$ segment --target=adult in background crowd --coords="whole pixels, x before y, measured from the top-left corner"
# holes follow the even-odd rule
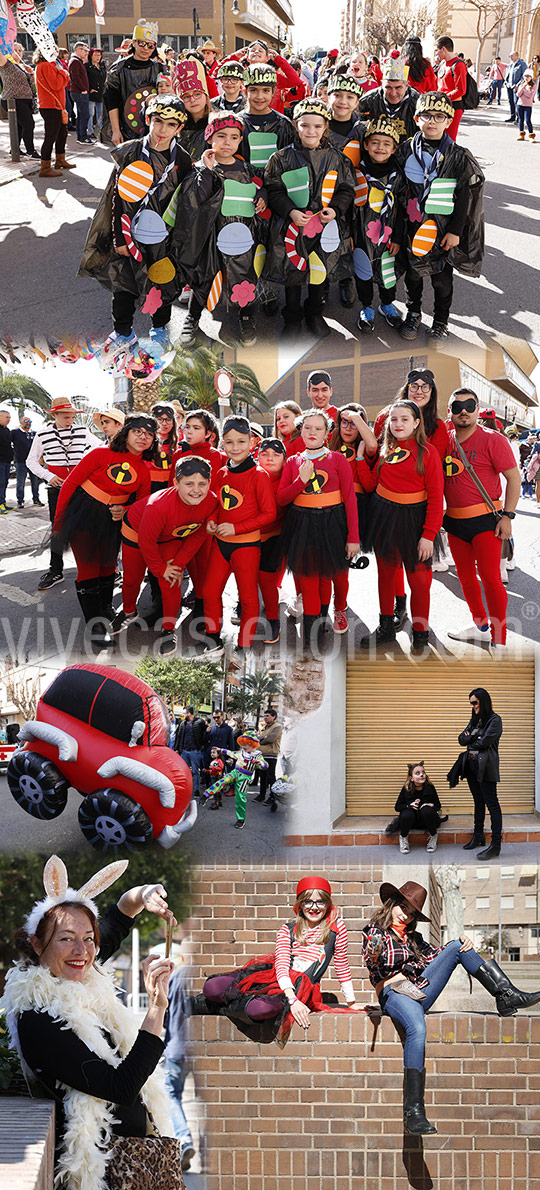
[[[398,132],[400,143],[413,137],[418,130],[414,117],[419,92],[408,84],[409,67],[402,57],[389,57],[383,65],[383,82],[381,87],[369,93],[360,103],[359,109],[362,120],[376,122],[380,116],[385,116],[392,121]]]
[[[6,503],[6,495],[13,452],[12,437],[9,429],[9,425],[11,418],[11,412],[5,408],[0,410],[0,514],[4,514],[10,511],[10,507]]]
[[[456,142],[460,121],[463,114],[463,99],[466,91],[468,78],[467,67],[462,57],[455,54],[454,43],[450,37],[443,36],[439,38],[436,44],[437,48],[438,68],[438,90],[446,94],[454,108],[454,116],[450,125],[447,129],[447,135]]]
[[[276,767],[279,756],[283,726],[277,720],[277,711],[269,706],[264,714],[264,728],[259,733],[259,739],[262,756],[267,763],[267,768],[260,771],[260,794],[253,800],[261,802],[265,802],[270,805],[271,811],[277,811],[277,801],[272,792],[272,787],[276,777]]]
[[[7,113],[7,101],[11,99],[15,101],[19,142],[23,142],[26,152],[30,157],[38,159],[40,155],[34,148],[34,121],[32,112],[33,100],[33,92],[31,84],[32,72],[25,64],[23,60],[23,49],[22,44],[15,42],[11,52],[8,56],[0,52],[0,79],[2,86],[1,105]]]
[[[410,35],[404,43],[401,52],[403,58],[409,67],[408,81],[410,86],[418,92],[437,91],[437,79],[430,61],[423,56],[422,42],[417,35]]]
[[[225,721],[222,709],[215,709],[213,713],[213,726],[206,728],[205,745],[208,748],[226,749],[233,752],[235,748],[235,743],[232,728]]]
[[[215,77],[218,68],[219,54],[218,48],[211,39],[202,46],[201,51],[206,73],[212,77]]]
[[[102,59],[102,49],[95,46],[91,46],[86,67],[89,83],[89,120],[87,133],[90,138],[94,136],[94,121],[98,133],[101,128],[103,113],[103,95],[106,79],[106,69]]]
[[[23,413],[19,417],[19,427],[14,429],[11,433],[16,473],[16,496],[18,509],[22,509],[24,505],[24,492],[26,477],[30,477],[33,505],[43,506],[43,502],[39,498],[39,487],[40,481],[38,477],[28,470],[26,462],[35,434],[31,429],[32,419]]]
[[[195,1154],[192,1135],[182,1105],[182,1099],[186,1078],[190,1069],[188,1054],[188,971],[183,964],[173,971],[169,984],[168,997],[168,1006],[165,1022],[165,1041],[164,1062],[166,1085],[172,1101],[171,1117],[175,1136],[181,1143],[181,1166],[183,1171],[187,1171]]]
[[[488,102],[489,107],[497,98],[497,105],[501,105],[501,95],[507,67],[502,61],[500,57],[496,56],[493,60],[489,73],[489,78],[491,82],[490,96]]]
[[[198,797],[200,790],[200,774],[201,752],[205,743],[205,736],[206,732],[204,720],[194,712],[194,706],[188,706],[184,720],[180,722],[176,734],[174,747],[191,770],[193,779],[193,795]]]
[[[527,63],[520,57],[516,50],[510,54],[510,59],[504,77],[510,109],[510,115],[505,122],[515,123],[517,118],[516,105],[516,97],[515,90],[520,82],[527,67]]]
[[[57,176],[61,177],[63,171],[76,167],[66,161],[65,152],[68,128],[68,115],[66,107],[66,88],[70,80],[69,73],[58,60],[50,62],[45,59],[39,48],[34,51],[35,77],[39,110],[44,122],[45,135],[41,150],[41,164],[39,176],[52,177]],[[51,160],[53,146],[55,150],[55,161],[53,169]]]
[[[77,142],[81,144],[91,143],[88,133],[89,113],[89,83],[86,65],[88,58],[88,47],[85,42],[80,41],[75,43],[72,54],[69,60],[69,75],[70,79],[69,88],[72,100],[76,110],[76,122]]]
[[[111,138],[115,146],[126,140],[131,140],[145,133],[147,127],[143,124],[140,114],[140,105],[136,98],[136,93],[141,89],[156,90],[157,75],[162,72],[162,63],[157,54],[158,22],[144,20],[142,16],[134,27],[131,43],[131,51],[123,58],[114,63],[108,73],[103,94],[103,101],[108,114],[108,120],[103,123],[102,138]],[[133,111],[132,122],[128,124],[125,113],[127,101],[133,96],[136,105]]]

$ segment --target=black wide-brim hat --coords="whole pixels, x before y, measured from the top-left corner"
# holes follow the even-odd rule
[[[407,881],[399,888],[390,883],[383,883],[380,888],[379,893],[383,905],[387,900],[395,898],[398,901],[405,901],[413,910],[416,914],[419,920],[426,922],[430,921],[429,917],[422,913],[422,909],[427,896],[427,891],[420,885],[412,881]]]

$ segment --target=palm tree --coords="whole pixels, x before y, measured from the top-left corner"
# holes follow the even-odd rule
[[[280,675],[263,664],[258,666],[254,671],[242,677],[240,685],[231,696],[231,708],[233,712],[237,710],[245,714],[252,712],[255,717],[256,724],[259,724],[263,704],[271,705],[273,696],[286,694],[286,682]]]
[[[44,414],[50,412],[51,396],[39,382],[21,373],[11,372],[3,372],[0,368],[0,400],[11,404],[21,412],[28,409]]]
[[[159,400],[179,400],[184,408],[204,408],[211,409],[218,397],[214,385],[214,375],[222,364],[220,349],[202,346],[193,351],[187,351],[181,348],[177,349],[174,361],[162,374],[159,380]],[[240,404],[253,408],[268,408],[269,404],[253,370],[244,364],[232,364],[226,366],[233,379],[233,393],[231,397],[231,407],[236,410]]]

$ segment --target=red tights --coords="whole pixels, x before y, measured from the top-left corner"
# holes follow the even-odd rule
[[[298,585],[303,598],[304,613],[309,616],[319,616],[322,606],[327,606],[330,602],[332,591],[332,582],[334,586],[334,600],[336,610],[345,610],[347,603],[349,575],[348,569],[329,577],[316,575],[311,576],[295,575],[295,581]]]
[[[231,551],[229,561],[224,557],[220,550],[218,543],[214,542],[210,558],[210,562],[205,581],[203,594],[207,631],[211,634],[217,634],[221,631],[223,613],[222,594],[231,572],[235,576],[241,608],[241,619],[238,641],[239,647],[250,647],[255,634],[259,613],[258,576],[260,557],[260,548],[256,546],[238,546]]]
[[[123,544],[122,549],[123,576],[122,589],[122,602],[124,612],[128,614],[136,613],[136,606],[147,565],[140,549]],[[179,585],[172,586],[162,578],[158,576],[158,580],[162,597],[163,615],[163,629],[174,630],[182,602],[181,589]],[[163,546],[163,554],[170,554],[170,542]]]
[[[413,631],[418,632],[425,632],[429,628],[430,591],[432,580],[432,570],[423,563],[417,563],[414,571],[406,569],[407,577],[411,592],[411,616]],[[377,556],[379,601],[381,615],[392,616],[394,609],[394,603],[396,592],[396,578],[403,586],[403,568],[400,562],[396,567]]]
[[[500,575],[501,541],[492,530],[475,535],[470,544],[448,533],[449,547],[456,566],[457,574],[474,622],[479,628],[491,621],[491,636],[494,644],[506,644],[506,622],[507,594]],[[479,577],[483,585],[488,612],[486,612]]]
[[[279,590],[285,570],[286,563],[285,562],[274,572],[259,570],[258,575],[258,584],[262,595],[266,618],[270,621],[279,619]]]
[[[102,577],[108,577],[116,571],[116,559],[111,565],[109,553],[109,560],[101,561],[99,555],[94,553],[90,556],[91,551],[95,545],[94,541],[90,539],[88,534],[82,533],[72,539],[70,544],[77,566],[77,582],[81,582],[91,578]]]

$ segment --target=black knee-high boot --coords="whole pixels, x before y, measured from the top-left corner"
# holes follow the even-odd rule
[[[435,1134],[438,1130],[427,1119],[424,1106],[425,1068],[420,1071],[415,1068],[404,1068],[403,1113],[405,1132],[415,1135]]]
[[[149,611],[140,617],[148,627],[152,627],[163,617],[163,610],[161,593],[158,578],[149,571],[149,581],[152,597],[152,603]]]
[[[114,646],[108,631],[108,625],[103,615],[100,585],[100,581],[98,577],[76,582],[76,590],[79,603],[83,612],[86,625],[91,625],[89,639],[92,646],[99,648]]]
[[[487,991],[495,998],[498,1012],[503,1017],[514,1015],[519,1009],[528,1007],[540,1002],[540,992],[526,993],[516,988],[494,960],[488,960],[475,972],[474,976]]]

